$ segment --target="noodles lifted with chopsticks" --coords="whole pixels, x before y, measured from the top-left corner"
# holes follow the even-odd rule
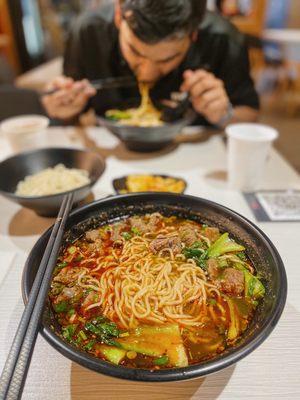
[[[111,119],[116,120],[123,125],[137,126],[144,127],[158,126],[163,125],[163,121],[161,119],[161,111],[157,110],[153,104],[150,95],[150,89],[149,84],[145,83],[140,83],[139,86],[141,97],[141,103],[139,107],[135,109],[129,109],[124,111],[118,110],[108,110],[105,114],[105,116]]]

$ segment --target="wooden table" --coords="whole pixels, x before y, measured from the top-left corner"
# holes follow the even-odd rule
[[[288,299],[282,318],[272,334],[258,349],[237,364],[217,374],[201,379],[176,383],[155,383],[149,384],[123,381],[107,377],[87,370],[65,358],[52,348],[42,337],[38,338],[24,392],[23,398],[30,400],[47,400],[140,399],[231,399],[300,399],[300,263],[300,223],[258,223],[259,227],[267,234],[278,248],[286,267],[289,283]],[[96,199],[113,192],[111,179],[131,172],[150,173],[156,172],[172,174],[185,178],[188,182],[187,193],[207,198],[216,201],[237,211],[253,221],[253,217],[240,192],[227,190],[225,178],[225,148],[221,135],[204,134],[185,141],[191,142],[172,147],[163,152],[145,155],[130,153],[116,139],[103,129],[95,128],[85,132],[79,132],[72,129],[52,128],[49,132],[49,145],[60,145],[88,146],[96,148],[99,152],[107,157],[107,170],[94,188],[94,195]],[[23,209],[0,197],[0,273],[0,329],[0,368],[2,368],[7,352],[23,308],[21,296],[21,279],[23,266],[29,251],[39,236],[53,221],[38,217],[31,211]],[[263,188],[281,189],[288,188],[300,188],[300,180],[297,174],[277,152],[273,149],[268,163]],[[5,157],[10,150],[0,142],[0,157]]]

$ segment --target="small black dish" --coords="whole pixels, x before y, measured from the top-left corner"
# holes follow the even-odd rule
[[[121,140],[129,150],[140,152],[151,152],[160,150],[171,144],[177,135],[181,133],[182,129],[186,126],[191,124],[195,120],[196,114],[192,109],[188,109],[180,119],[171,123],[165,123],[160,126],[148,127],[130,126],[120,124],[118,121],[114,121],[109,119],[104,116],[99,116],[98,121],[100,125],[105,127]],[[130,100],[118,108],[124,110],[134,107],[138,107],[139,103],[139,100]]]
[[[100,177],[105,169],[105,163],[101,156],[96,153],[89,150],[84,150],[72,148],[44,148],[37,150],[21,153],[11,157],[5,160],[0,163],[0,194],[12,201],[33,210],[39,215],[47,217],[52,217],[57,215],[64,195],[70,192],[74,192],[74,205],[87,197],[90,192],[92,187]],[[83,169],[89,172],[90,183],[73,190],[52,195],[33,197],[17,196],[15,192],[18,183],[23,180],[26,176],[31,175],[50,167],[53,167],[60,163],[65,165],[68,168],[74,168]]]
[[[114,189],[117,194],[123,194],[128,190],[126,186],[126,180],[128,176],[128,175],[122,177],[114,179],[112,183]],[[164,178],[171,178],[182,181],[184,184],[183,190],[179,193],[182,194],[185,192],[185,191],[187,187],[187,182],[182,178],[167,175],[155,174],[146,174],[149,175],[156,176]],[[135,175],[139,175],[137,174],[132,174]],[[139,174],[142,175],[146,175],[144,174]],[[127,192],[130,193],[132,192]]]

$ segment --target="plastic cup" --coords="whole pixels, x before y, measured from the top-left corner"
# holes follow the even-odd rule
[[[228,185],[230,189],[240,190],[246,192],[256,191],[261,188],[267,158],[271,148],[272,142],[278,138],[278,131],[268,126],[254,123],[240,123],[238,124],[232,124],[227,127],[225,131],[228,138],[228,152],[227,156],[228,172]]]
[[[49,124],[49,119],[43,116],[37,115],[25,115],[7,119],[2,122],[0,126],[0,130],[5,138],[7,139],[11,147],[14,152],[20,152],[35,148],[42,147],[45,141],[45,132]]]

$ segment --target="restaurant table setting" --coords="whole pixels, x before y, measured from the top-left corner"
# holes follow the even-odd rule
[[[300,231],[299,209],[296,196],[288,205],[287,217],[276,220],[276,210],[270,206],[270,199],[265,196],[255,197],[257,192],[270,191],[296,195],[300,189],[300,177],[275,149],[270,146],[277,135],[274,131],[257,125],[257,136],[261,144],[248,149],[256,160],[260,171],[264,170],[260,180],[253,170],[253,162],[241,168],[240,174],[233,177],[232,172],[241,161],[232,154],[246,145],[232,142],[239,139],[239,133],[227,131],[229,150],[228,155],[222,132],[204,129],[200,127],[193,131],[188,131],[179,138],[158,151],[141,153],[132,152],[115,136],[103,127],[82,128],[74,127],[63,127],[47,128],[42,141],[35,147],[40,148],[52,148],[58,152],[71,147],[76,151],[91,151],[104,161],[89,189],[90,195],[78,205],[87,204],[94,200],[104,199],[102,204],[122,204],[122,197],[115,201],[113,196],[119,190],[115,182],[124,184],[124,177],[131,175],[158,175],[174,177],[184,182],[185,194],[202,198],[204,205],[207,200],[229,208],[227,218],[232,210],[244,217],[232,214],[232,218],[245,218],[257,226],[270,238],[282,258],[288,278],[288,295],[284,311],[274,330],[265,341],[260,340],[258,348],[237,363],[228,363],[226,368],[214,374],[179,382],[139,382],[119,379],[89,370],[65,357],[57,351],[39,334],[23,392],[23,399],[120,399],[150,398],[155,399],[185,399],[280,398],[295,399],[300,397],[300,386],[296,371],[300,369],[300,275],[298,264],[300,253],[298,242]],[[23,300],[21,289],[22,274],[27,257],[39,237],[54,223],[54,219],[40,216],[37,209],[23,208],[8,197],[0,196],[0,321],[0,366],[2,370],[23,310],[24,286],[23,280]],[[13,156],[14,150],[5,137],[0,137],[0,162]],[[281,293],[282,301],[272,327],[277,323],[284,304],[285,293]],[[256,211],[260,205],[269,218],[260,220]],[[167,204],[172,204],[172,196],[162,195]],[[278,283],[284,292],[285,288],[284,275],[280,275],[283,282]],[[251,178],[255,184],[245,188],[244,183],[251,183]],[[147,195],[141,202],[149,201]],[[264,251],[262,244],[258,253]],[[252,177],[248,174],[251,165]],[[252,195],[249,201],[249,191]]]

